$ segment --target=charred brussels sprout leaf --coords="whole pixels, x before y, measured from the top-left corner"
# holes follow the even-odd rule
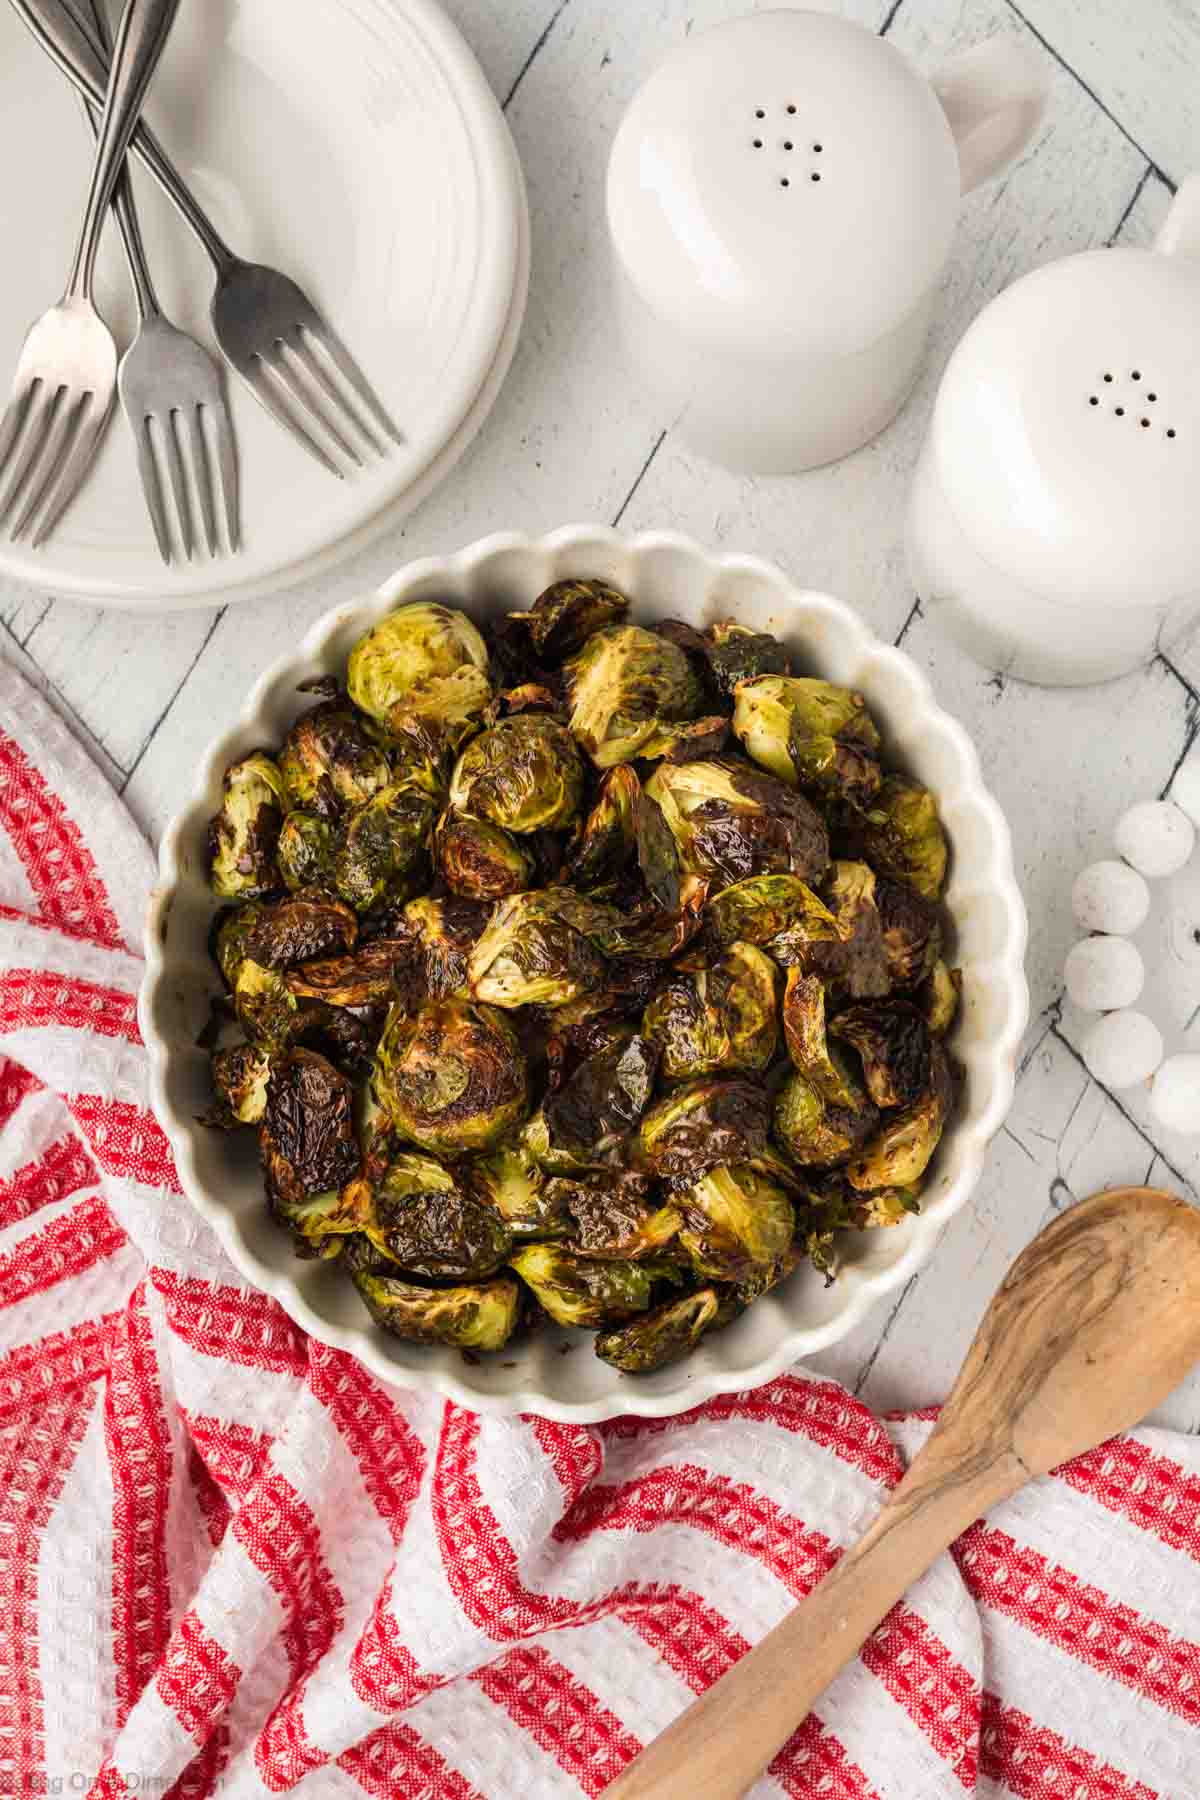
[[[425,1344],[444,1344],[466,1350],[495,1351],[506,1345],[519,1320],[520,1294],[518,1283],[505,1275],[483,1283],[431,1289],[391,1276],[356,1268],[351,1277],[372,1318],[383,1329],[401,1340]]]
[[[595,803],[573,845],[560,879],[581,892],[593,889],[620,877],[637,849],[638,810],[642,790],[636,772],[625,764],[610,770],[602,779]]]
[[[518,1239],[557,1237],[566,1235],[569,1225],[562,1192],[553,1193],[532,1153],[521,1142],[501,1146],[471,1162],[461,1173],[475,1197],[493,1208],[512,1236]]]
[[[876,894],[884,947],[891,984],[898,989],[911,990],[919,986],[932,969],[939,956],[942,936],[940,911],[937,905],[901,882],[883,877],[876,882]]]
[[[636,1126],[652,1096],[658,1061],[658,1047],[646,1038],[630,1032],[616,1035],[614,1041],[585,1058],[566,1082],[546,1098],[541,1112],[543,1149],[539,1158],[546,1167],[560,1166],[575,1167],[583,1163],[609,1160]]]
[[[413,1017],[397,1004],[391,1010],[378,1048],[372,1080],[376,1098],[402,1135],[425,1150],[457,1157],[497,1143],[524,1115],[527,1103],[527,1071],[517,1038],[503,1017],[489,1008],[457,1000],[429,1002]]]
[[[790,673],[790,659],[783,644],[770,634],[755,632],[732,621],[721,621],[710,627],[706,637],[706,651],[712,680],[720,693],[728,699],[733,699],[739,683],[770,675],[785,676]]]
[[[686,873],[706,878],[714,890],[752,877],[772,873],[791,873],[809,882],[821,878],[829,862],[829,838],[822,818],[806,799],[781,783],[736,759],[661,764],[646,786],[646,797],[659,807],[673,839],[679,867]]]
[[[710,1169],[724,1163],[753,1161],[767,1148],[770,1102],[762,1085],[743,1080],[700,1080],[679,1087],[659,1102],[643,1117],[638,1140],[638,1162],[674,1189],[690,1186]]]
[[[278,970],[266,967],[248,956],[239,963],[234,988],[234,1004],[237,1017],[248,1039],[254,1044],[267,1051],[282,1050],[295,1035],[301,1023],[297,1001],[288,988],[286,977]]]
[[[591,635],[601,628],[621,622],[629,611],[629,600],[605,582],[597,580],[563,580],[546,589],[537,599],[530,613],[514,616],[525,623],[533,651],[539,662],[556,664],[577,652]]]
[[[749,1280],[758,1269],[771,1269],[790,1249],[795,1222],[792,1204],[785,1192],[747,1163],[713,1167],[675,1201],[683,1217],[678,1239],[696,1271],[703,1277],[731,1282]]]
[[[665,1367],[690,1355],[707,1332],[727,1322],[727,1309],[714,1287],[704,1287],[693,1293],[663,1304],[622,1326],[600,1333],[595,1340],[595,1353],[605,1362],[627,1374],[644,1374]]]
[[[937,960],[921,990],[920,1000],[930,1032],[936,1037],[946,1037],[955,1024],[961,1002],[962,970],[950,970],[943,961]]]
[[[828,1104],[810,1078],[797,1072],[787,1080],[776,1098],[774,1116],[774,1134],[792,1161],[800,1167],[819,1168],[835,1167],[847,1161],[866,1141],[878,1120],[878,1111],[867,1095],[859,1091],[855,1107]]]
[[[601,1259],[638,1260],[660,1255],[674,1239],[682,1220],[674,1206],[656,1204],[649,1180],[628,1171],[619,1174],[553,1178],[547,1185],[550,1196],[568,1212],[571,1222],[570,1249],[577,1255]]]
[[[357,806],[388,785],[392,777],[385,752],[371,739],[357,714],[341,700],[321,703],[297,720],[285,741],[278,760],[289,808],[300,808],[331,819],[347,808]]]
[[[635,1261],[600,1261],[579,1256],[555,1244],[530,1244],[515,1252],[510,1265],[534,1294],[544,1311],[559,1325],[597,1328],[623,1321],[649,1308],[655,1275],[654,1266]]]
[[[434,1000],[450,998],[468,999],[467,973],[470,954],[486,926],[491,910],[486,903],[452,897],[441,899],[424,896],[409,902],[403,911],[404,924],[413,946],[418,975],[419,997]]]
[[[242,1044],[216,1051],[211,1058],[211,1076],[217,1104],[206,1122],[224,1128],[257,1123],[262,1119],[266,1103],[267,1087],[271,1071],[271,1059],[265,1052],[250,1044]]]
[[[214,894],[227,899],[248,900],[264,896],[280,886],[277,848],[284,808],[284,789],[279,767],[267,754],[259,751],[226,769],[221,810],[212,819],[209,829],[210,881]]]
[[[350,949],[357,938],[357,922],[350,908],[337,899],[315,892],[307,891],[261,909],[246,939],[246,955],[266,968],[281,969],[319,957]]]
[[[464,1191],[450,1172],[430,1157],[410,1153],[397,1154],[372,1190],[371,1221],[363,1229],[374,1245],[410,1274],[429,1280],[479,1279],[494,1273],[505,1261],[512,1246],[512,1236],[496,1212]]]
[[[685,652],[662,637],[632,625],[611,625],[593,634],[564,668],[572,732],[598,767],[607,768],[642,757],[657,757],[669,746],[672,725],[695,718],[701,710],[704,693]]]
[[[735,697],[733,730],[753,760],[784,781],[827,796],[840,796],[864,805],[878,790],[881,778],[877,757],[880,738],[861,694],[815,679],[765,675],[742,683]]]
[[[467,899],[492,901],[528,890],[534,877],[533,862],[517,839],[508,832],[488,821],[448,811],[439,822],[434,841],[436,865],[447,887],[456,895]]]
[[[888,958],[876,899],[877,885],[873,871],[864,863],[844,860],[833,863],[821,890],[823,899],[838,923],[838,939],[813,943],[800,949],[795,963],[855,999],[877,998],[887,995],[891,986]]]
[[[830,1028],[834,1036],[850,1044],[861,1056],[867,1089],[876,1105],[884,1108],[909,1106],[928,1084],[930,1063],[930,1032],[918,1008],[900,999],[885,1004],[854,1007],[837,1015]]]
[[[425,852],[431,836],[435,814],[434,805],[426,793],[397,782],[384,788],[351,814],[335,864],[335,880],[339,894],[360,913],[368,911],[389,896],[402,896],[414,876],[424,873]]]
[[[921,785],[905,777],[890,774],[862,813],[848,813],[844,825],[845,834],[876,871],[905,883],[930,902],[942,895],[949,853],[933,795]]]
[[[323,1001],[332,1007],[342,1008],[372,1006],[388,1001],[394,993],[396,971],[409,954],[408,940],[378,939],[359,947],[349,955],[307,963],[287,976],[287,986],[299,998]]]
[[[317,814],[297,809],[286,814],[280,831],[277,849],[278,868],[284,884],[293,892],[308,888],[325,889],[333,887],[335,858],[340,838],[333,822]]]
[[[475,728],[491,699],[487,646],[473,623],[459,610],[429,602],[414,602],[386,616],[353,647],[348,663],[348,690],[353,703],[372,718],[400,733],[415,725],[427,728],[453,749]]]
[[[360,1158],[354,1126],[353,1090],[349,1081],[324,1057],[309,1049],[294,1049],[272,1063],[261,1130],[262,1149],[269,1191],[283,1201],[341,1189],[358,1174]]]
[[[806,883],[795,875],[759,875],[733,885],[709,901],[706,911],[707,930],[715,943],[722,946],[740,940],[763,948],[782,966],[801,964],[811,944],[823,942],[840,942],[842,933],[836,918]]]
[[[478,816],[510,832],[522,834],[542,829],[560,829],[572,823],[578,812],[583,789],[584,770],[575,742],[564,725],[542,713],[521,713],[506,718],[472,740],[460,756],[451,780],[450,802],[458,811]]]
[[[642,1025],[646,1035],[662,1047],[662,1073],[671,1080],[727,1072],[763,1072],[774,1058],[778,1042],[776,1010],[776,968],[768,956],[751,944],[734,941],[708,968],[674,979],[647,1007]]]
[[[471,955],[468,970],[471,989],[478,999],[505,1009],[532,1004],[561,1006],[604,987],[605,961],[587,934],[587,927],[594,925],[594,909],[570,890],[558,888],[523,893],[500,902]]]
[[[862,1105],[862,1093],[840,1056],[827,1043],[825,988],[820,980],[793,968],[788,971],[783,1007],[783,1023],[789,1054],[794,1067],[819,1094],[824,1103],[854,1110]]]
[[[869,1191],[888,1188],[909,1189],[919,1184],[942,1136],[954,1095],[954,1081],[950,1065],[940,1043],[935,1042],[930,1057],[930,1086],[912,1105],[889,1117],[846,1170],[846,1177],[854,1189]]]

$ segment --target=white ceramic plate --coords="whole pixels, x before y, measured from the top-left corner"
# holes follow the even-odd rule
[[[323,1341],[352,1352],[380,1378],[437,1392],[482,1412],[532,1411],[562,1420],[595,1421],[621,1413],[670,1416],[718,1393],[754,1387],[847,1334],[876,1302],[931,1258],[944,1223],[967,1201],[1012,1098],[1015,1058],[1029,1010],[1023,963],[1027,927],[1005,819],[983,786],[975,752],[963,728],[939,709],[923,676],[903,652],[880,643],[842,602],[795,587],[776,567],[753,558],[709,555],[689,540],[665,532],[628,537],[601,527],[575,527],[536,540],[511,534],[488,538],[453,557],[414,562],[370,598],[332,610],[256,684],[233,725],[215,741],[164,837],[146,936],[147,969],[138,1016],[151,1055],[154,1107],[171,1141],[182,1183],[247,1280],[274,1295],[297,1323]],[[547,585],[568,575],[607,578],[633,599],[635,619],[679,617],[699,626],[728,615],[785,638],[800,668],[863,690],[885,736],[886,758],[916,775],[935,792],[954,855],[946,900],[956,928],[954,956],[964,973],[964,1002],[953,1048],[967,1072],[959,1110],[941,1145],[919,1215],[892,1229],[855,1235],[840,1279],[828,1288],[809,1267],[800,1271],[681,1363],[645,1377],[625,1377],[592,1355],[589,1335],[551,1330],[513,1351],[467,1364],[456,1351],[404,1345],[375,1328],[337,1264],[298,1261],[265,1207],[254,1133],[214,1133],[197,1122],[210,1101],[208,1058],[195,1044],[219,983],[206,946],[216,904],[207,886],[205,838],[227,764],[256,745],[278,742],[309,700],[296,684],[321,672],[343,673],[351,645],[376,619],[401,603],[430,596],[459,605],[479,619],[528,605]]]
[[[402,447],[345,483],[335,480],[275,425],[234,377],[228,383],[240,451],[244,536],[242,555],[164,568],[155,549],[124,418],[116,418],[86,487],[43,550],[0,541],[0,572],[62,597],[157,610],[248,598],[313,575],[358,548],[418,502],[457,460],[489,411],[516,348],[528,283],[528,222],[522,177],[507,126],[473,55],[433,1],[429,0],[207,0],[182,9],[151,94],[147,115],[233,249],[292,273],[345,338],[405,436]],[[4,181],[0,220],[6,250],[0,294],[0,389],[6,390],[26,328],[61,292],[86,187],[90,143],[75,96],[10,9],[0,6],[0,169],[35,165],[36,181]],[[152,265],[167,314],[209,344],[210,265],[149,178],[139,172],[136,185]],[[129,340],[134,313],[118,240],[110,228],[103,253],[97,299],[123,345]]]

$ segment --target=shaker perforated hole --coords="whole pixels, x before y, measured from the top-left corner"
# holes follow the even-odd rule
[[[787,121],[796,117],[800,109],[795,102],[780,103],[776,102],[769,107],[755,107],[753,115],[756,121],[774,123],[775,118],[782,115],[784,130],[778,137],[759,131],[753,132],[750,141],[756,153],[774,149],[779,160],[775,165],[777,184],[781,189],[790,189],[798,176],[784,171],[793,167],[790,162],[781,167],[782,158],[790,158],[803,149],[803,143],[797,141],[796,136],[788,132]],[[810,165],[808,176],[810,183],[819,183],[822,179],[822,173]],[[823,153],[825,147],[821,141],[812,141],[811,152],[817,156]]]
[[[1102,373],[1102,383],[1110,386],[1117,385],[1117,391],[1112,397],[1111,417],[1119,420],[1129,416],[1136,421],[1140,430],[1147,431],[1154,427],[1156,418],[1143,409],[1158,402],[1159,396],[1156,390],[1143,388],[1142,383],[1147,379],[1140,368],[1129,368],[1120,381],[1111,369]],[[1162,436],[1173,441],[1179,436],[1174,425],[1160,426]],[[1101,403],[1099,394],[1094,392],[1087,395],[1088,406],[1096,409]],[[1131,393],[1128,387],[1123,394],[1120,387],[1126,381],[1137,386],[1137,391]],[[1131,403],[1134,399],[1140,403],[1135,407]]]

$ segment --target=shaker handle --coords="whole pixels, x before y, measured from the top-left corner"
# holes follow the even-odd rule
[[[1155,251],[1166,254],[1200,255],[1200,174],[1194,173],[1186,178],[1178,189],[1154,244]]]
[[[1049,79],[1043,63],[1010,37],[998,36],[951,56],[932,77],[932,86],[944,110],[958,148],[963,194],[994,176],[1024,150],[1041,124],[1049,91]]]

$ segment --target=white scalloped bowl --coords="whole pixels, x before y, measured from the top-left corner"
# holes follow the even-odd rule
[[[236,721],[210,746],[189,799],[165,832],[148,923],[140,1021],[151,1059],[155,1110],[171,1142],[182,1184],[246,1280],[274,1296],[297,1324],[320,1340],[353,1353],[373,1374],[392,1383],[432,1390],[481,1413],[531,1411],[564,1421],[592,1422],[623,1413],[668,1417],[722,1392],[750,1389],[845,1336],[876,1303],[932,1258],[942,1229],[973,1192],[988,1144],[1011,1104],[1016,1055],[1029,1010],[1023,963],[1027,927],[1005,819],[983,785],[974,748],[961,726],[937,707],[927,682],[904,653],[879,642],[846,604],[796,587],[776,567],[751,557],[710,555],[688,539],[661,532],[627,536],[601,527],[572,527],[538,539],[508,534],[489,537],[454,556],[411,563],[369,598],[330,611],[255,684]],[[207,1056],[196,1044],[218,981],[206,947],[215,904],[206,880],[205,836],[227,764],[259,744],[278,742],[310,700],[296,691],[299,681],[343,669],[352,644],[378,618],[400,603],[436,596],[480,618],[528,605],[544,587],[566,576],[606,578],[632,598],[634,619],[681,618],[699,627],[728,615],[785,639],[799,668],[863,690],[884,734],[886,758],[926,783],[936,795],[953,851],[947,902],[956,930],[955,959],[964,973],[963,1008],[953,1047],[966,1072],[960,1106],[935,1160],[920,1214],[893,1229],[853,1235],[841,1277],[827,1288],[813,1270],[803,1269],[681,1363],[645,1377],[624,1376],[594,1357],[584,1334],[549,1330],[511,1352],[468,1364],[457,1351],[403,1344],[377,1329],[335,1263],[298,1261],[265,1207],[253,1133],[216,1133],[197,1123],[209,1100]]]

